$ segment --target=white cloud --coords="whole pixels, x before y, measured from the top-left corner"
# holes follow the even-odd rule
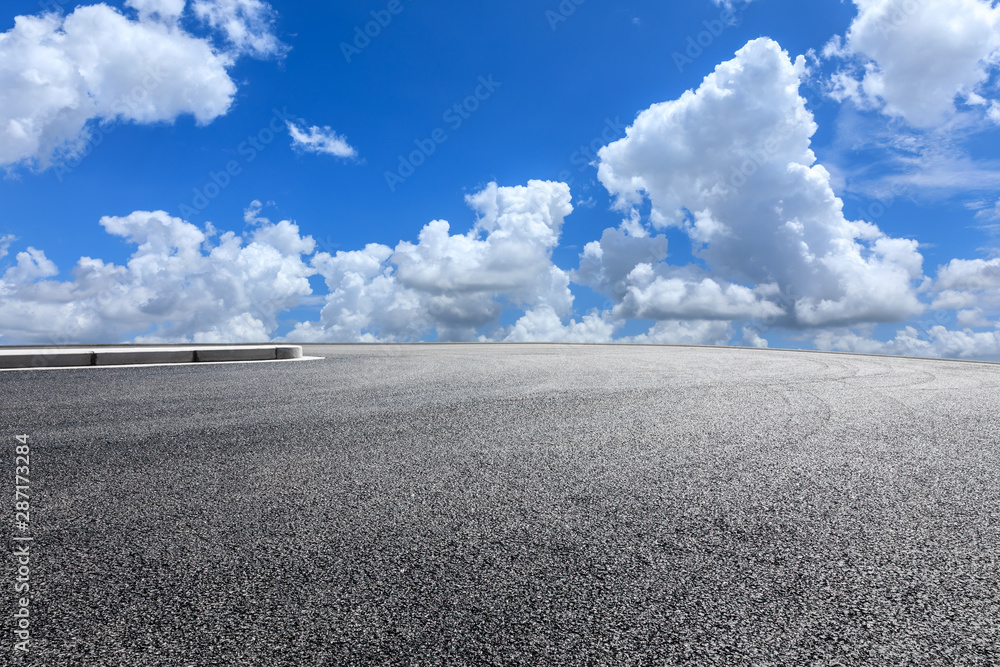
[[[206,233],[196,226],[162,212],[137,212],[125,217],[104,217],[100,222],[106,231],[138,247],[124,267],[88,257],[80,258],[69,281],[51,280],[59,271],[43,252],[30,248],[17,255],[17,264],[6,271],[0,282],[0,339],[5,343],[51,343],[57,334],[60,342],[117,342],[133,336],[138,342],[238,342],[268,339],[278,326],[278,315],[311,293],[308,277],[315,272],[301,257],[313,253],[313,239],[300,236],[297,225],[287,221],[259,226],[246,239],[227,231],[213,244]]]
[[[53,262],[47,259],[43,251],[28,246],[26,251],[16,254],[17,264],[5,271],[0,285],[28,282],[58,274],[58,270]]]
[[[1000,313],[1000,257],[988,260],[982,259],[965,260],[961,259],[953,259],[946,265],[940,267],[932,287],[935,297],[931,307],[940,310],[973,310],[981,315],[984,311],[994,314]],[[970,318],[968,313],[963,317]]]
[[[627,275],[629,286],[626,295],[613,311],[616,317],[663,320],[674,319],[720,319],[727,320],[777,317],[784,312],[780,307],[749,288],[740,285],[726,284],[707,276],[692,276],[690,271],[677,272],[669,276],[657,275],[652,264],[640,264]]]
[[[991,360],[1000,361],[1000,331],[975,332],[970,329],[950,330],[940,324],[921,331],[913,326],[902,328],[891,341],[880,341],[850,332],[823,331],[815,338],[816,346],[821,349],[874,354],[885,354],[943,358]]]
[[[972,260],[954,259],[939,269],[936,283],[937,289],[948,290],[967,290],[1000,289],[1000,257],[991,260],[977,259]]]
[[[618,342],[638,344],[706,345],[728,345],[733,335],[733,329],[729,323],[716,320],[667,320],[658,322],[645,333],[635,336],[621,338]]]
[[[203,125],[228,112],[237,89],[228,72],[235,62],[236,54],[216,50],[210,40],[187,33],[177,23],[184,3],[171,0],[130,0],[129,5],[137,10],[139,19],[131,19],[105,4],[81,6],[65,17],[52,13],[41,16],[18,16],[12,29],[0,35],[0,166],[25,162],[47,168],[53,159],[78,156],[85,148],[95,122],[126,122],[143,123],[170,122],[182,115],[191,115]],[[227,2],[197,3],[212,23],[230,33],[240,21],[255,21],[267,6],[253,2],[258,14],[251,16],[245,8],[223,23],[225,12],[236,10]],[[262,46],[270,42],[258,28],[247,29],[251,46],[242,46],[258,55],[275,52]]]
[[[380,340],[417,339],[430,327],[426,314],[420,310],[420,296],[410,291],[400,289],[387,262],[393,249],[379,244],[369,244],[363,250],[339,251],[334,255],[319,252],[311,263],[324,278],[329,291],[318,322],[300,322],[288,336],[289,340],[308,342],[369,342]]]
[[[134,8],[143,19],[157,17],[170,22],[176,22],[182,14],[186,5],[186,0],[126,0],[125,5]]]
[[[391,260],[398,266],[398,277],[404,285],[429,292],[504,292],[508,297],[523,303],[547,303],[563,314],[568,311],[572,300],[567,288],[568,280],[558,271],[554,279],[550,255],[558,241],[564,219],[572,210],[569,188],[565,184],[530,180],[528,186],[500,187],[494,183],[465,199],[477,214],[476,224],[467,234],[448,235],[448,222],[434,221],[424,227],[417,244],[400,242]]]
[[[677,318],[775,317],[785,311],[787,324],[812,327],[846,323],[900,321],[923,311],[914,286],[922,277],[922,259],[915,241],[889,238],[872,224],[847,220],[830,184],[830,174],[817,162],[810,145],[816,126],[798,91],[805,60],[793,63],[774,41],[764,38],[749,42],[731,61],[719,65],[696,90],[641,112],[624,137],[600,150],[599,179],[626,211],[648,198],[653,206],[650,219],[654,227],[679,227],[692,239],[695,254],[708,265],[709,275],[660,263],[625,277],[631,302],[623,302],[616,314],[632,316],[646,310],[649,316]],[[581,275],[599,275],[597,247],[588,246],[581,261]],[[608,281],[621,275],[621,269],[607,267]]]
[[[989,327],[993,324],[984,317],[984,311],[980,308],[971,308],[958,311],[956,314],[956,321],[959,327],[965,329]]]
[[[0,258],[5,257],[8,253],[8,249],[11,244],[16,240],[16,237],[10,234],[6,235],[0,236]]]
[[[1000,221],[1000,200],[993,202],[985,202],[981,201],[970,204],[970,208],[976,211],[975,216],[977,220],[990,221]],[[995,226],[987,224],[983,227],[988,229]]]
[[[353,158],[357,156],[357,151],[348,143],[346,138],[337,134],[329,127],[312,126],[307,129],[299,127],[291,121],[286,121],[292,140],[293,147],[308,152],[330,155],[343,158]]]
[[[548,304],[528,311],[515,323],[509,334],[504,338],[505,342],[552,342],[575,343],[608,343],[612,341],[614,332],[620,324],[609,320],[600,314],[594,313],[583,316],[579,321],[573,319],[564,325],[558,314]]]
[[[769,348],[769,342],[758,334],[760,333],[750,327],[743,327],[743,338],[741,342],[742,346],[746,347],[765,348]]]
[[[1000,124],[1000,104],[996,101],[991,101],[987,111],[987,115],[991,121],[997,124]]]
[[[973,104],[985,104],[983,85],[996,65],[1000,51],[1000,8],[988,0],[854,0],[859,12],[843,40],[838,37],[825,48],[824,55],[851,59],[856,65],[847,71],[838,73],[834,79],[835,94],[839,99],[850,98],[863,104],[880,108],[888,115],[900,117],[916,127],[930,127],[942,124],[955,113],[956,97]],[[994,101],[986,110],[991,116],[995,108]]]
[[[738,7],[742,7],[750,4],[754,0],[713,0],[714,4],[718,6],[722,7],[726,9],[734,9]]]
[[[273,9],[267,3],[260,0],[195,0],[192,6],[194,14],[213,28],[224,34],[228,42],[237,53],[247,54],[260,58],[285,55],[288,47],[280,42],[272,31],[276,15]]]
[[[958,195],[966,199],[975,194],[977,209],[986,207],[985,201],[1000,187],[1000,160],[970,156],[967,147],[977,141],[977,135],[985,128],[982,120],[967,112],[956,115],[948,123],[929,131],[911,127],[901,122],[887,122],[883,115],[861,112],[849,106],[838,108],[834,144],[824,148],[838,181],[836,187],[869,202],[856,211],[864,217],[878,219],[901,198],[918,202],[942,201]]]
[[[580,257],[580,266],[573,274],[574,281],[587,286],[616,300],[622,300],[629,291],[628,275],[640,264],[654,264],[666,260],[668,244],[665,236],[632,236],[622,229],[604,229],[601,240],[587,243]]]
[[[928,138],[929,145],[937,142],[937,146],[931,145],[921,146],[918,153],[895,160],[902,173],[887,176],[883,179],[871,179],[876,185],[887,184],[892,188],[918,194],[925,197],[945,197],[979,191],[995,191],[1000,185],[1000,161],[971,158],[953,145],[951,141],[935,133]]]
[[[474,226],[466,234],[452,234],[448,223],[437,219],[424,226],[416,243],[402,241],[393,249],[375,243],[358,252],[318,253],[313,265],[326,279],[330,292],[319,322],[300,324],[288,338],[306,340],[364,340],[376,337],[383,340],[416,339],[434,329],[439,340],[476,340],[478,330],[496,322],[506,304],[527,309],[547,307],[560,318],[571,313],[573,298],[569,290],[569,276],[550,261],[553,248],[557,245],[564,219],[572,210],[569,187],[561,183],[530,181],[527,186],[500,187],[493,183],[466,199],[479,216]]]
[[[259,200],[254,199],[244,210],[243,217],[245,225],[255,226],[270,223],[270,219],[261,215],[264,204]],[[273,202],[268,202],[268,206],[273,205]]]
[[[197,332],[191,337],[191,342],[197,344],[230,344],[234,342],[266,342],[270,340],[273,332],[265,323],[250,313],[246,312],[234,315],[225,321]],[[155,335],[138,337],[136,343],[169,343],[174,341],[173,337],[165,338]]]

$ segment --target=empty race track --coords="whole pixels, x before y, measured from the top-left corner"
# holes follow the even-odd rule
[[[16,434],[28,434],[31,450],[31,645],[23,665],[784,664],[899,664],[986,665],[1000,663],[1000,365],[794,352],[669,347],[447,345],[443,346],[305,346],[305,353],[323,360],[282,363],[31,371],[0,373],[0,430],[7,494],[13,496]],[[14,609],[15,560],[8,556],[3,571],[3,609]],[[4,654],[13,656],[14,624],[6,613]]]

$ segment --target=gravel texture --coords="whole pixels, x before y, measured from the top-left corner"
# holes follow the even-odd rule
[[[532,345],[331,346],[305,346],[323,361],[0,373],[0,430],[6,483],[13,487],[15,433],[31,435],[31,651],[27,656],[11,654],[13,621],[6,613],[3,654],[17,665],[876,665],[997,665],[1000,657],[1000,365],[782,351],[665,347]],[[3,573],[4,608],[13,608],[14,559],[6,558]]]

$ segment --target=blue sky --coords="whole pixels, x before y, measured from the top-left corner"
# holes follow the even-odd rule
[[[1000,52],[1000,9],[985,0],[939,0],[611,2],[599,1],[468,3],[445,7],[409,0],[320,4],[253,0],[140,0],[101,4],[8,1],[0,30],[0,145],[0,344],[133,341],[366,340],[527,340],[725,344],[1000,359],[1000,297],[997,56]]]

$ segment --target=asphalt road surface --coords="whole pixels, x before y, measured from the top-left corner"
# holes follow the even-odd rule
[[[794,352],[670,347],[449,345],[445,346],[306,346],[322,361],[0,373],[0,437],[6,492],[13,498],[16,434],[30,436],[30,528],[19,533],[10,504],[9,537],[31,535],[29,653],[14,652],[14,610],[4,614],[3,653],[15,665],[776,665],[997,665],[1000,657],[1000,365]],[[17,559],[4,558],[1,608],[17,610]]]

